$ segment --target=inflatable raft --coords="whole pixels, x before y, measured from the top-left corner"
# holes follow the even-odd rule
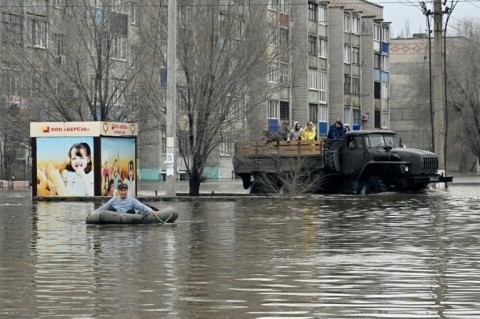
[[[178,213],[172,210],[165,210],[157,212],[157,217],[150,215],[145,215],[137,212],[136,214],[121,213],[110,211],[93,212],[87,216],[86,220],[86,224],[150,224],[154,223],[158,224],[173,223],[178,217]]]

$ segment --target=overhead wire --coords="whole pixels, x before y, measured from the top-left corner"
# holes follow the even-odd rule
[[[218,3],[212,4],[184,3],[178,4],[177,2],[177,6],[202,7],[217,7],[240,6],[266,6],[268,1],[264,1],[259,3],[232,4],[222,4]],[[411,0],[404,0],[400,1],[390,0],[380,0],[373,2],[369,1],[355,0],[343,1],[343,3],[348,4],[364,4],[369,2],[373,4],[377,4],[381,5],[386,4],[402,4],[410,6],[418,6],[418,4]],[[1,4],[0,8],[17,8],[21,7],[40,8],[50,8],[59,7],[54,4]],[[153,4],[143,4],[136,2],[137,7],[156,7],[167,6],[161,3]],[[85,4],[66,4],[61,7],[90,7],[93,5]],[[458,3],[468,3],[473,4],[473,2],[480,3],[480,0],[459,0]],[[108,5],[102,4],[102,7],[127,7],[130,5]],[[289,6],[305,6],[307,3],[288,3]],[[432,0],[427,2],[433,2]]]

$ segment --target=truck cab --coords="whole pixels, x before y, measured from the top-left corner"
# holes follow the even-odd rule
[[[438,174],[438,157],[435,153],[417,149],[401,147],[394,132],[386,130],[366,130],[364,131],[353,131],[346,133],[343,139],[337,140],[327,140],[324,156],[326,169],[337,176],[342,182],[336,186],[340,189],[334,191],[360,193],[376,193],[386,191],[416,191],[426,188],[432,182],[451,182],[453,177],[446,177]]]

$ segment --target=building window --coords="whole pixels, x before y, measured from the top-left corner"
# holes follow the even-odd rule
[[[235,28],[235,39],[243,39],[245,34],[245,22],[243,18],[238,18],[240,19],[236,19]]]
[[[314,56],[316,56],[317,44],[316,39],[318,38],[315,36],[309,35],[308,38],[308,45],[309,55]]]
[[[317,22],[317,5],[309,2],[308,5],[308,17],[309,21],[312,21]]]
[[[277,83],[278,81],[278,67],[276,63],[272,62],[269,66],[268,79],[267,77],[268,82],[273,83]]]
[[[327,102],[327,85],[326,81],[327,75],[326,77],[326,72],[318,72],[319,78],[319,103],[321,103],[326,104]]]
[[[279,43],[282,48],[287,49],[288,49],[289,41],[289,33],[288,29],[284,28],[280,28],[280,36]]]
[[[385,42],[389,42],[390,38],[390,34],[389,29],[390,28],[384,27],[382,29],[382,41]]]
[[[46,47],[47,39],[47,25],[45,21],[38,20],[34,19],[29,19],[28,22],[28,37],[30,45],[40,48],[44,48]]]
[[[280,0],[280,2],[279,7],[280,5],[279,11],[283,13],[286,13],[287,11],[287,0]]]
[[[189,26],[189,22],[191,21],[191,15],[192,17],[191,11],[193,8],[189,6],[187,6],[181,5],[183,6],[178,6],[178,23],[181,27],[186,28]],[[165,9],[167,17],[168,17],[168,3]],[[219,15],[219,22],[221,18]]]
[[[351,60],[351,49],[349,45],[344,45],[344,63],[349,64],[350,64]]]
[[[344,110],[344,117],[343,121],[345,125],[346,124],[350,125],[351,121],[351,108],[349,107],[345,107]]]
[[[162,20],[166,21],[168,17],[168,0],[159,0],[160,12],[159,16],[160,20]]]
[[[127,8],[126,7],[125,0],[113,0],[112,9],[113,12],[120,13],[124,13],[129,9]]]
[[[289,121],[289,103],[286,101],[280,101],[280,120],[283,121]]]
[[[286,12],[286,1],[288,0],[269,0],[268,3],[268,9],[274,11],[278,11],[284,13]]]
[[[351,90],[350,92],[351,86],[351,79],[350,75],[344,75],[344,94],[350,94]]]
[[[22,44],[22,27],[23,25],[21,16],[9,13],[2,12],[2,42],[7,43],[18,45]]]
[[[384,99],[388,99],[389,97],[388,82],[381,82],[381,98]]]
[[[351,31],[351,17],[347,15],[345,15],[344,18],[344,32],[350,33]]]
[[[131,24],[135,24],[134,25],[138,24],[138,6],[136,2],[132,2],[131,4],[130,17]]]
[[[273,11],[277,11],[277,8],[279,0],[269,0],[268,3],[268,9]]]
[[[120,35],[116,35],[112,38],[111,53],[111,57],[117,59],[122,60],[126,60],[127,58],[127,41],[126,37]]]
[[[270,44],[273,46],[277,46],[278,42],[278,38],[277,34],[278,30],[277,26],[273,26],[275,25],[271,26],[270,25],[269,32]]]
[[[374,99],[380,99],[381,97],[381,83],[377,81],[375,81],[374,84]]]
[[[229,156],[232,154],[234,154],[234,143],[229,135],[230,134],[223,134],[223,142],[221,143],[220,156]]]
[[[351,81],[351,93],[354,95],[360,95],[360,79],[356,77],[352,77]]]
[[[359,65],[360,55],[360,49],[357,47],[353,47],[352,50],[352,64],[357,65]]]
[[[55,51],[55,55],[58,56],[65,56],[65,36],[64,34],[56,33],[54,35]]]
[[[383,69],[385,70],[389,70],[390,68],[389,60],[389,56],[384,56],[386,55],[382,56],[382,61]]]
[[[65,34],[55,33],[54,36],[55,54],[58,63],[65,63]]]
[[[360,34],[360,18],[356,17],[353,17],[352,20],[352,33],[355,34]]]
[[[277,113],[277,101],[275,100],[268,100],[268,107],[267,114],[268,118],[278,118]]]
[[[319,56],[325,58],[327,57],[327,40],[323,38],[319,38]]]
[[[2,68],[0,71],[0,91],[2,95],[9,96],[17,96],[21,95],[20,88],[20,70],[11,69],[7,68]]]
[[[319,108],[319,121],[326,122],[328,122],[328,107],[325,105],[320,105]]]
[[[281,63],[280,66],[280,83],[286,86],[290,85],[289,84],[289,65],[286,63]]]
[[[318,71],[314,69],[309,69],[308,72],[308,85],[310,90],[318,90],[319,86],[318,79],[319,81]]]
[[[374,54],[374,69],[380,69],[381,67],[381,56],[378,54]]]
[[[160,51],[162,58],[162,63],[163,61],[162,65],[165,66],[166,66],[167,62],[167,45],[165,44],[161,44],[160,47]]]
[[[353,124],[358,123],[362,122],[361,121],[361,110],[357,108],[353,108],[352,111],[353,109]]]
[[[318,6],[318,11],[317,9],[318,15],[318,23],[322,25],[326,25],[327,23],[327,12],[326,7],[322,6]]]
[[[314,123],[314,127],[316,127],[316,125],[318,118],[318,105],[316,104],[309,104],[309,121]]]
[[[376,24],[374,24],[374,40],[376,41],[380,41],[381,39],[380,40],[381,35],[380,32],[381,34],[381,29],[380,25]]]

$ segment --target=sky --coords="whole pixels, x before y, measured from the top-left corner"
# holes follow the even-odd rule
[[[421,0],[368,0],[371,2],[383,6],[384,21],[391,22],[392,37],[396,37],[401,35],[405,36],[406,25],[409,24],[410,36],[414,33],[426,32],[427,28],[426,18],[421,11],[419,4]],[[455,29],[456,25],[462,22],[465,18],[474,19],[480,23],[480,9],[480,0],[459,0],[456,4],[451,14],[447,27],[447,34],[455,35]],[[422,0],[426,2],[427,9],[433,10],[433,0]],[[447,0],[446,6],[451,7],[452,0]],[[447,17],[444,14],[444,19]],[[404,31],[402,35],[402,30]]]

